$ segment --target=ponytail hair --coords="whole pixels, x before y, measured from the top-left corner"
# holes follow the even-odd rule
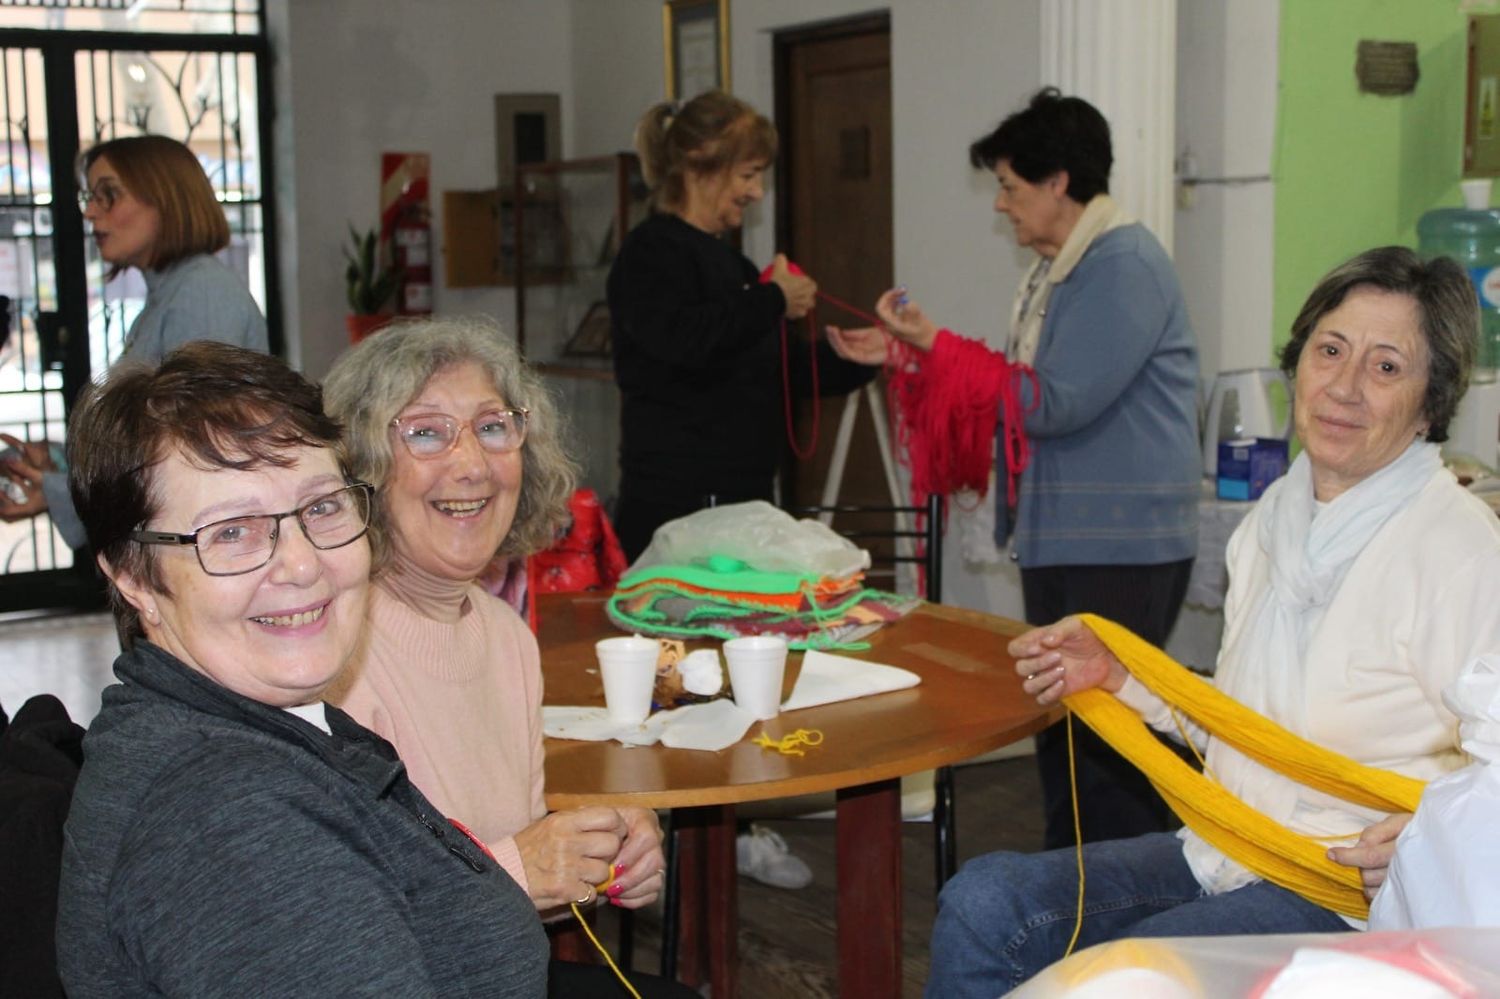
[[[640,157],[644,178],[652,190],[654,207],[668,211],[681,206],[686,200],[686,177],[689,173],[702,176],[719,173],[745,161],[763,161],[769,164],[776,155],[777,135],[774,125],[747,103],[719,90],[706,91],[680,106],[668,101],[657,104],[648,109],[638,122],[633,143]]]

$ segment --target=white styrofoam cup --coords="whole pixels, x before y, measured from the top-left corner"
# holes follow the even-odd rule
[[[604,638],[596,643],[596,652],[600,668],[608,713],[613,720],[628,723],[641,723],[649,716],[660,644],[655,640],[638,636]]]
[[[779,713],[787,649],[786,639],[775,636],[747,636],[726,641],[723,647],[735,704],[760,719],[774,718]]]

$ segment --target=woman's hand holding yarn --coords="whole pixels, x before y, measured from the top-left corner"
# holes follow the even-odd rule
[[[891,334],[914,348],[924,351],[930,351],[939,329],[927,318],[918,304],[908,296],[905,289],[898,287],[887,291],[876,301],[876,312]]]
[[[786,318],[795,320],[802,318],[812,310],[816,303],[817,283],[805,274],[793,272],[785,254],[777,254],[773,259],[770,280],[780,288],[786,301]]]
[[[530,895],[537,909],[543,912],[573,903],[586,904],[594,900],[597,885],[609,882],[613,875],[613,865],[630,830],[626,821],[616,809],[594,806],[551,813],[517,833],[514,837],[526,876]]]
[[[1052,625],[1033,629],[1014,639],[1008,644],[1008,652],[1016,661],[1015,670],[1022,679],[1023,690],[1041,705],[1051,705],[1072,694],[1099,686],[1113,693],[1120,690],[1129,675],[1124,667],[1097,636],[1076,616],[1069,616]]]

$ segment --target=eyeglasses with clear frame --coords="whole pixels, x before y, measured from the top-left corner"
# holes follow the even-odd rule
[[[131,531],[130,540],[149,545],[194,546],[200,566],[206,574],[213,576],[235,576],[260,569],[272,560],[279,538],[281,521],[288,517],[295,517],[305,537],[318,550],[332,550],[351,544],[367,533],[372,510],[373,485],[357,482],[318,497],[298,508],[281,513],[235,517],[207,524],[190,533],[176,533],[141,530]]]
[[[453,449],[465,427],[469,428],[480,445],[490,453],[505,453],[518,450],[524,442],[529,421],[529,408],[510,408],[485,412],[466,422],[446,414],[436,413],[394,418],[390,424],[411,454],[418,459],[441,458]]]
[[[81,211],[86,212],[91,204],[97,205],[101,212],[108,213],[123,195],[123,189],[108,181],[101,181],[96,187],[81,190],[78,194],[78,202]]]

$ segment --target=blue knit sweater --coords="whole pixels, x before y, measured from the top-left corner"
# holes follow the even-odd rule
[[[1195,342],[1173,265],[1156,239],[1140,224],[1130,224],[1106,232],[1095,240],[1068,276],[1051,291],[1034,364],[1041,398],[1035,400],[1028,385],[1024,399],[1037,407],[1025,420],[1033,457],[1020,483],[1012,556],[1025,568],[1064,565],[1152,565],[1191,558],[1195,554],[1201,467],[1196,413],[1198,368]]]

